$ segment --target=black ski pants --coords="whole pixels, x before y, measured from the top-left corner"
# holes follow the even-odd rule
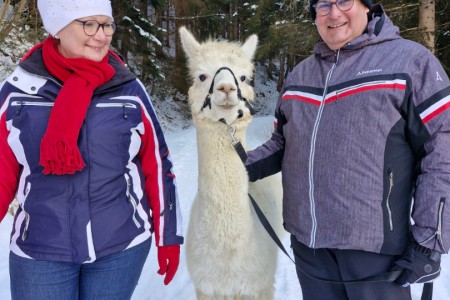
[[[297,273],[301,287],[303,296],[303,300],[411,300],[410,287],[404,288],[391,282],[335,283],[329,283],[319,279],[331,281],[353,281],[372,276],[377,276],[389,272],[394,262],[398,257],[356,250],[320,249],[312,249],[301,243],[292,234],[291,243],[294,254]]]

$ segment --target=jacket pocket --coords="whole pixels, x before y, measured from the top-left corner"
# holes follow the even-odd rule
[[[444,252],[446,252],[446,248],[445,248],[442,236],[442,223],[444,210],[445,202],[446,199],[445,198],[441,198],[440,200],[438,214],[438,224],[436,234],[438,241]]]
[[[137,107],[137,105],[135,104],[126,102],[122,103],[118,102],[119,103],[99,103],[95,106],[101,108],[122,108],[123,112],[123,117],[124,119],[128,119],[129,110],[132,109],[136,109]]]
[[[165,229],[174,230],[176,231],[176,227],[174,222],[176,221],[176,212],[172,209],[174,209],[174,203],[176,200],[176,193],[175,188],[171,187],[169,192],[169,196],[167,200],[166,201],[166,206],[161,212],[159,217],[164,218],[163,221],[165,225],[164,227]]]
[[[24,222],[25,222],[23,231],[21,237],[23,242],[24,241],[28,238],[28,229],[30,221],[30,216],[24,209],[23,211],[25,215]]]
[[[22,111],[22,108],[26,106],[30,106],[47,107],[52,107],[54,106],[54,102],[34,101],[28,101],[16,100],[11,102],[11,107],[17,107],[16,111],[15,109],[15,114],[18,115],[20,115]]]
[[[35,101],[22,101],[18,100],[20,101],[13,101],[11,102],[11,106],[46,106],[50,107],[54,106],[54,102]]]
[[[442,249],[442,250],[445,254],[447,249],[444,245],[444,243],[442,235],[442,226],[443,216],[446,199],[447,198],[442,197],[440,200],[438,210],[438,218],[437,227],[435,233],[427,239],[419,243],[420,244],[422,245],[426,243],[434,238],[436,238],[437,241]]]
[[[138,229],[142,226],[137,219],[136,215],[137,213],[138,202],[136,200],[133,196],[131,190],[132,192],[132,186],[131,177],[127,174],[125,174],[125,176],[127,184],[126,195],[128,199],[128,201],[132,207],[133,211],[132,216],[133,221]]]
[[[26,182],[23,199],[20,202],[19,200],[19,205],[20,205],[25,216],[24,219],[24,228],[21,237],[24,242],[27,239],[28,235],[28,231],[30,220],[30,215],[27,211],[25,207],[26,199],[31,189],[31,184],[30,182]]]
[[[390,231],[393,231],[394,230],[392,213],[391,205],[390,200],[391,202],[391,196],[394,185],[394,175],[392,170],[389,170],[388,173],[389,185],[388,190],[388,194],[386,198],[386,202],[385,203],[388,214],[389,225]]]

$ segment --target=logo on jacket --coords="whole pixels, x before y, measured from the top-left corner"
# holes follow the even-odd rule
[[[442,77],[440,76],[439,72],[436,72],[436,81],[443,81]]]
[[[356,76],[369,75],[369,74],[378,73],[384,71],[381,69],[372,69],[374,70],[359,71]]]

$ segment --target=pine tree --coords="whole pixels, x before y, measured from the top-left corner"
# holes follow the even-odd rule
[[[255,15],[249,19],[249,25],[250,31],[258,33],[260,40],[260,46],[258,50],[258,59],[262,61],[267,61],[268,77],[278,79],[278,90],[280,90],[284,82],[285,77],[299,61],[309,56],[314,44],[317,40],[317,34],[308,12],[308,1],[285,0],[275,2],[268,0],[264,0],[259,2]]]
[[[112,0],[113,11],[115,12],[114,18],[117,24],[116,32],[112,43],[124,58],[130,69],[134,71],[144,83],[152,82],[154,88],[155,81],[163,78],[160,68],[160,63],[157,59],[155,51],[156,47],[162,46],[161,42],[156,37],[157,33],[161,30],[150,20],[147,14],[148,9],[146,0],[123,1],[116,0]],[[162,2],[155,1],[156,5]]]
[[[23,0],[17,1],[5,0],[0,2],[0,42],[3,41],[20,19],[21,14],[25,11],[27,0]]]

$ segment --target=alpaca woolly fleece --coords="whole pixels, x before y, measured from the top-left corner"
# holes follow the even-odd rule
[[[63,28],[76,19],[91,16],[101,15],[113,18],[112,15],[112,9],[110,0],[38,0],[38,8],[45,28],[47,32],[54,36]]]
[[[228,299],[247,299],[272,300],[277,260],[277,247],[260,223],[249,200],[249,193],[257,199],[259,206],[281,239],[284,231],[282,224],[282,190],[280,173],[249,184],[247,170],[231,144],[234,138],[239,139],[244,149],[247,127],[252,118],[250,111],[237,95],[238,87],[241,91],[241,96],[249,101],[253,100],[254,92],[249,80],[252,76],[254,67],[253,59],[257,46],[258,39],[256,35],[249,36],[244,43],[212,40],[200,43],[195,38],[184,26],[179,31],[182,45],[189,63],[189,68],[193,83],[189,89],[189,100],[191,105],[192,119],[196,128],[198,160],[198,190],[192,205],[185,245],[187,268],[196,290],[197,298],[205,300]],[[211,106],[202,108],[209,93]],[[217,72],[222,66],[230,69]],[[228,126],[233,130],[231,138]],[[213,89],[210,87],[214,79]],[[238,84],[236,78],[240,79]]]

